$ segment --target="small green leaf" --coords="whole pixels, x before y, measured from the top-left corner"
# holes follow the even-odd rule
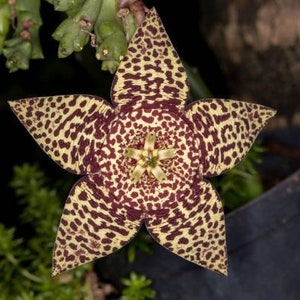
[[[125,287],[122,292],[122,296],[121,296],[120,300],[141,300],[154,299],[156,295],[156,291],[151,288],[152,281],[145,276],[146,275],[141,275],[134,272],[131,272],[129,278],[124,278],[122,279],[122,283]]]

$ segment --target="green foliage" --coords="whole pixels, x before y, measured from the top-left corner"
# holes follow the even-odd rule
[[[246,157],[242,160],[240,164],[235,167],[228,172],[216,178],[211,179],[216,187],[218,188],[220,194],[226,208],[230,210],[233,210],[245,204],[256,197],[260,195],[263,191],[263,186],[259,174],[257,170],[257,166],[261,161],[261,156],[262,152],[266,151],[260,144],[257,140],[248,153]]]
[[[3,48],[5,39],[9,30],[10,22],[10,8],[8,2],[9,1],[0,0],[0,55],[2,52]]]
[[[96,58],[103,61],[102,64],[102,69],[110,72],[111,73],[115,72],[122,58],[126,54],[127,48],[127,44],[132,35],[136,28],[136,24],[133,22],[133,18],[130,14],[126,17],[128,28],[124,28],[122,23],[121,18],[116,15],[116,5],[114,1],[103,1],[102,8],[98,18],[97,19],[94,30],[95,34],[96,52]],[[127,36],[129,33],[129,37]]]
[[[122,292],[122,297],[118,300],[141,300],[154,299],[156,295],[156,293],[151,287],[151,283],[153,282],[144,275],[136,274],[135,272],[131,272],[129,278],[124,278],[122,279],[122,283],[125,287]]]
[[[116,4],[116,0],[108,0],[102,1],[98,0],[74,1],[74,5],[70,5],[70,2],[56,0],[52,2],[56,10],[64,11],[68,16],[58,27],[52,36],[59,42],[58,57],[65,57],[74,52],[81,51],[91,37],[91,44],[96,50],[95,55],[97,59],[102,61],[102,70],[107,70],[111,73],[115,72],[120,62],[121,58],[125,55],[129,39],[137,27],[129,10],[126,16],[126,23],[127,27],[123,27],[122,16],[118,16],[118,12],[119,8]]]
[[[86,265],[70,272],[66,273],[54,278],[51,277],[51,254],[58,223],[62,210],[57,189],[50,189],[47,185],[47,181],[44,173],[40,171],[38,167],[25,164],[21,166],[14,167],[14,176],[11,182],[11,186],[13,187],[22,207],[22,212],[18,221],[21,224],[13,228],[8,229],[2,224],[0,224],[0,268],[1,278],[0,285],[1,297],[6,300],[15,299],[25,300],[26,299],[60,299],[64,300],[75,299],[83,299],[87,292],[87,288],[84,278],[86,270],[92,266]]]
[[[120,2],[113,0],[46,0],[52,4],[55,10],[62,13],[63,20],[54,32],[52,37],[59,42],[58,51],[58,57],[63,58],[68,56],[74,52],[80,52],[89,41],[95,49],[95,57],[102,62],[102,70],[107,70],[113,73],[116,71],[121,59],[126,53],[128,43],[137,26],[135,21],[134,14],[139,12],[135,10],[130,10],[130,2]],[[20,69],[27,70],[29,66],[30,59],[35,59],[44,58],[40,44],[39,29],[43,22],[40,13],[41,0],[33,0],[11,1],[0,0],[0,55],[3,54],[6,58],[6,66],[12,73]],[[144,6],[140,4],[139,9],[144,10]]]
[[[24,0],[20,1],[0,1],[0,50],[6,58],[6,67],[12,72],[21,69],[25,70],[29,68],[29,60],[34,59],[43,58],[43,54],[41,49],[39,37],[39,29],[42,24],[42,20],[40,16],[40,0]],[[8,37],[9,29],[10,27],[12,30],[12,35]]]
[[[88,41],[101,8],[102,1],[96,0],[87,0],[76,7],[77,11],[75,14],[70,16],[62,22],[53,34],[54,39],[60,42],[58,52],[58,56],[62,58],[69,55],[75,51],[77,52],[81,51]]]

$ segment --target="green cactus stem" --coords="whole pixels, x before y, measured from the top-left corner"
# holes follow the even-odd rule
[[[96,58],[102,61],[101,69],[114,73],[119,65],[121,59],[126,53],[128,43],[140,22],[137,22],[136,19],[140,21],[144,18],[145,13],[147,10],[141,0],[135,1],[103,0],[75,0],[71,1],[65,0],[52,0],[48,2],[52,2],[56,11],[63,11],[69,16],[58,27],[53,34],[53,38],[59,41],[58,56],[61,58],[67,57],[74,52],[80,52],[86,44],[91,40],[91,45],[96,48]]]
[[[74,16],[70,16],[60,24],[53,34],[53,38],[59,42],[58,56],[61,58],[67,57],[74,52],[78,52],[82,50],[89,40],[102,4],[102,1],[98,0],[86,0],[81,7],[77,11]]]
[[[21,68],[25,70],[29,68],[29,60],[43,58],[43,54],[41,48],[39,38],[39,29],[42,23],[39,10],[40,10],[40,0],[24,0],[22,1],[15,1],[10,8],[10,15],[14,11],[17,21],[17,26],[13,34],[12,38],[4,42],[3,55],[7,58],[6,67],[12,72],[16,71]]]
[[[6,67],[11,71],[9,72],[14,72],[18,70],[18,69],[22,69],[25,70],[29,68],[29,61],[32,48],[31,44],[29,40],[22,39],[21,37],[16,37],[14,38],[6,41],[5,44],[5,48],[3,49],[3,53],[6,58],[7,58],[6,63]]]
[[[1,2],[0,0],[0,54],[2,53],[3,45],[4,47],[4,42],[6,38],[9,29],[10,23],[10,11],[9,6],[7,1],[2,0]]]
[[[58,58],[64,58],[70,55],[74,52],[80,52],[89,41],[96,51],[95,55],[98,60],[102,61],[101,69],[114,73],[118,67],[121,60],[126,53],[128,44],[136,29],[143,21],[148,10],[142,0],[46,0],[53,5],[55,10],[60,12],[64,12],[67,16],[52,34],[53,38],[59,42],[58,53]],[[39,37],[39,29],[42,24],[40,13],[40,0],[0,0],[0,51],[7,59],[6,66],[12,72],[22,69],[28,69],[30,59],[43,58]],[[6,35],[10,35],[8,39]]]
[[[117,6],[115,0],[105,0],[103,4],[95,26],[96,57],[98,60],[102,60],[101,70],[107,70],[111,73],[115,72],[122,58],[126,54],[127,48],[128,39],[128,34],[130,31],[130,38],[137,27],[136,26],[129,12],[127,14],[126,19],[131,21],[128,22],[129,25],[127,29],[124,27],[120,13],[119,11],[117,15]]]
[[[61,11],[65,12],[68,16],[72,16],[76,14],[82,6],[85,1],[86,0],[53,0],[48,2],[51,2],[53,5],[55,10],[57,11]]]

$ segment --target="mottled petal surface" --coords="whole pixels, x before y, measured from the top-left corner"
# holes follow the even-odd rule
[[[99,97],[87,95],[68,95],[66,96],[58,96],[33,98],[11,101],[9,103],[14,112],[22,123],[44,151],[56,162],[62,167],[67,170],[79,174],[84,174],[98,170],[96,152],[100,148],[107,131],[110,121],[114,115],[112,107],[105,101]]]
[[[187,77],[182,64],[169,38],[155,9],[151,9],[148,13],[144,23],[138,28],[129,45],[127,52],[118,69],[112,87],[112,98],[115,104],[120,108],[126,104],[133,105],[137,102],[142,101],[153,102],[170,101],[179,108],[183,108],[187,99],[188,93]]]
[[[180,201],[174,202],[169,209],[163,209],[159,211],[148,212],[146,222],[146,226],[151,235],[163,246],[172,252],[192,262],[214,271],[227,275],[227,257],[224,216],[221,199],[220,201],[218,194],[209,182],[200,179],[195,182],[194,189],[182,195]]]
[[[194,123],[195,129],[195,135],[199,144],[199,153],[201,157],[202,176],[216,176],[232,168],[239,163],[249,150],[258,134],[265,125],[269,119],[275,115],[275,110],[269,108],[261,105],[239,101],[220,99],[204,99],[193,103],[186,108],[186,116]]]
[[[140,109],[128,112],[113,123],[101,150],[101,171],[104,186],[112,192],[117,200],[125,205],[147,211],[157,209],[168,206],[178,198],[178,192],[190,189],[199,168],[199,154],[194,135],[187,120],[174,112],[166,110],[147,108],[149,109]],[[132,174],[135,169],[137,164],[137,160],[128,156],[128,147],[131,153],[133,149],[142,149],[145,144],[145,139],[148,133],[156,135],[154,149],[174,149],[176,154],[161,160],[160,167],[165,176],[164,180],[161,182],[154,176],[157,169],[154,169],[150,172],[143,172],[138,180],[132,180]]]
[[[101,178],[97,175],[82,177],[75,185],[71,191],[66,203],[60,223],[54,247],[53,258],[53,275],[72,269],[79,265],[86,263],[107,255],[121,248],[132,239],[139,229],[141,225],[141,212],[134,209],[126,207],[121,203],[113,198],[109,191],[102,187]]]

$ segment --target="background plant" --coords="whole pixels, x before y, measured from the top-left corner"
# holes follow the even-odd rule
[[[155,299],[156,293],[151,287],[151,280],[147,278],[143,275],[137,274],[135,272],[131,272],[129,278],[124,278],[122,279],[122,283],[125,287],[122,292],[122,296],[121,296],[120,300],[140,300]]]
[[[128,43],[138,24],[140,24],[147,9],[141,0],[137,0],[48,0],[49,3],[53,5],[53,9],[62,14],[63,21],[57,27],[53,34],[53,38],[59,42],[58,49],[58,57],[63,58],[68,56],[74,52],[80,52],[89,43],[95,50],[95,55],[96,59],[102,61],[102,70],[107,70],[114,73],[119,64],[121,58],[125,55]],[[43,22],[40,13],[41,0],[0,0],[0,51],[6,58],[6,67],[12,72],[16,71],[20,69],[27,70],[31,59],[39,59],[44,58],[39,36],[39,30]]]

